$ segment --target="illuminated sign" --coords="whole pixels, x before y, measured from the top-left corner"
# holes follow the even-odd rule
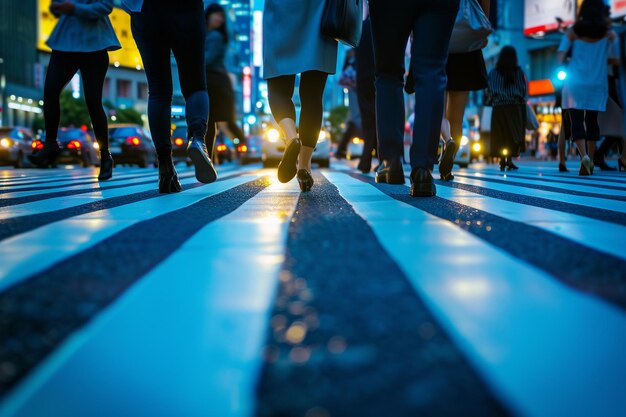
[[[244,113],[251,113],[251,68],[247,66],[243,68],[243,109]]]
[[[125,11],[115,7],[109,16],[116,34],[123,49],[109,52],[110,63],[116,66],[137,69],[143,69],[142,61],[131,32],[130,21],[130,17]],[[39,0],[39,19],[38,50],[46,52],[51,52],[50,48],[45,44],[48,39],[58,20],[49,11],[50,0]]]
[[[253,23],[252,27],[253,35],[253,65],[256,67],[261,67],[263,63],[263,57],[262,59],[263,51],[263,11],[253,11]]]
[[[576,18],[576,0],[525,0],[524,15],[524,34],[528,36],[558,30],[560,25],[559,20],[562,22],[561,25],[566,26],[573,24]]]
[[[611,0],[610,5],[611,3],[611,17],[613,18],[617,18],[626,16],[626,0]]]

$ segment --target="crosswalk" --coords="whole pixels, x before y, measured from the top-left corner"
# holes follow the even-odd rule
[[[179,170],[184,193],[160,196],[155,190],[156,170],[129,169],[116,174],[115,181],[98,185],[91,170],[0,171],[0,416],[336,416],[417,415],[626,416],[626,360],[626,175],[605,174],[587,178],[557,173],[555,167],[527,164],[515,173],[501,173],[489,165],[456,172],[454,183],[437,182],[438,194],[434,199],[409,198],[407,186],[376,185],[372,175],[356,174],[350,165],[336,163],[332,169],[316,172],[313,192],[301,196],[296,183],[279,184],[272,170],[231,165],[221,169],[219,182],[204,186],[196,182],[192,170]]]

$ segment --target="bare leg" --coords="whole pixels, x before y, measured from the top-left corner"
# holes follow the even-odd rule
[[[290,118],[286,118],[279,121],[279,125],[283,131],[286,140],[289,141],[294,138],[298,137],[298,135],[296,127],[295,120],[294,120]]]
[[[587,156],[587,152],[585,144],[586,140],[584,139],[577,139],[575,140],[576,146],[580,154],[581,159],[585,156]]]
[[[448,91],[447,95],[446,110],[446,117],[449,122],[451,137],[459,144],[463,133],[463,120],[465,109],[469,95],[469,91]]]
[[[310,172],[311,170],[311,159],[315,148],[304,146],[302,146],[299,153],[298,162],[298,169],[304,169]]]
[[[559,133],[558,140],[558,159],[560,163],[565,164],[566,162],[566,144],[565,142],[566,140],[564,132],[564,129],[561,129]]]

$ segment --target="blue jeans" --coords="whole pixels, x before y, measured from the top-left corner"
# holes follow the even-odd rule
[[[167,156],[171,150],[171,109],[173,90],[170,56],[172,52],[177,62],[181,88],[186,104],[186,116],[189,136],[203,139],[206,132],[209,108],[204,61],[205,26],[202,0],[181,0],[176,2],[160,1],[145,1],[142,11],[131,15],[131,28],[143,61],[149,86],[148,117],[153,140],[159,156]]]
[[[401,158],[404,152],[403,141],[405,119],[403,85],[405,47],[412,31],[414,38],[412,49],[411,64],[414,72],[415,92],[416,99],[413,138],[410,154],[412,168],[420,167],[431,170],[437,162],[437,151],[444,108],[444,97],[447,80],[445,69],[447,59],[449,42],[459,6],[459,0],[370,0],[370,8],[376,67],[376,107],[377,129],[380,159],[389,161]]]

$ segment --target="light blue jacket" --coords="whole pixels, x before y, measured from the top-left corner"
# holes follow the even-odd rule
[[[108,16],[113,10],[113,0],[73,0],[75,11],[70,15],[63,14],[60,18],[52,33],[47,41],[47,45],[53,50],[68,52],[93,52],[103,50],[117,50],[121,47]]]

